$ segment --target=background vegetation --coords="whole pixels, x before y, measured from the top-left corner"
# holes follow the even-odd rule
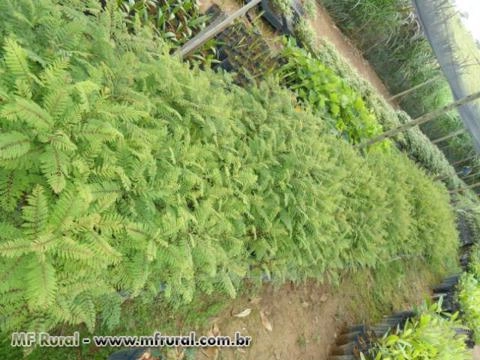
[[[377,129],[374,133],[378,132],[379,125],[386,130],[394,128],[405,122],[411,121],[410,116],[405,111],[395,109],[384,99],[380,96],[377,92],[367,81],[362,79],[338,54],[332,45],[324,41],[319,47],[310,54],[315,60],[308,60],[313,63],[317,63],[321,67],[326,66],[330,71],[334,71],[342,80],[360,96],[365,105],[366,109],[374,116],[375,120],[378,125],[374,125]],[[455,170],[443,153],[417,126],[397,136],[394,139],[398,148],[408,154],[409,158],[425,169],[432,176],[443,181],[450,188],[455,188],[461,185],[462,183]],[[362,129],[368,129],[368,122],[359,126]]]
[[[352,0],[340,1],[324,0],[322,1],[341,29],[353,40],[376,70],[393,95],[430,80],[429,84],[399,99],[400,106],[413,118],[438,108],[452,101],[452,96],[449,86],[442,74],[433,52],[421,29],[410,0],[368,0],[359,2]],[[422,129],[431,140],[436,140],[464,126],[456,111],[439,116],[436,120],[422,126]],[[438,144],[452,163],[470,156],[474,153],[472,141],[469,135],[463,134]],[[464,44],[466,53],[459,57],[463,60],[471,57],[472,48],[477,49],[470,35],[464,29],[459,31],[459,18],[455,16],[447,25],[455,35],[455,43]],[[478,166],[478,161],[473,159],[461,165]],[[471,177],[465,180],[469,183],[477,182],[479,177]],[[477,79],[471,78],[472,85],[478,83]],[[457,168],[457,172],[462,168]]]

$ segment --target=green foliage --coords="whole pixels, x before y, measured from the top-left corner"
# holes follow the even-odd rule
[[[338,25],[354,42],[366,58],[373,66],[392,94],[396,94],[432,79],[436,80],[399,99],[399,103],[406,112],[413,118],[437,109],[451,102],[452,96],[450,88],[440,69],[434,53],[423,33],[411,1],[407,0],[366,0],[362,1],[352,0],[321,0]],[[425,124],[420,127],[430,139],[434,140],[442,137],[457,129],[462,122],[457,112],[453,111],[440,116],[434,121]],[[462,135],[439,144],[447,157],[451,161],[461,160],[474,152],[473,144],[470,136]],[[449,172],[443,172],[443,176],[450,177]],[[452,35],[454,29],[449,28]],[[459,185],[456,178],[454,184]],[[455,41],[462,41],[455,37]]]
[[[448,187],[453,188],[460,186],[462,184],[456,173],[455,169],[450,165],[446,157],[438,147],[432,144],[429,138],[418,128],[412,128],[405,131],[405,133],[398,137],[398,143],[402,149],[408,153],[409,157],[420,164],[431,174],[440,178],[446,183]],[[412,120],[404,111],[397,111],[397,116],[400,124],[403,124]]]
[[[378,121],[386,130],[394,128],[401,124],[408,122],[412,120],[406,112],[397,110],[387,103],[369,83],[361,78],[340,56],[331,44],[325,42],[318,49],[315,54],[323,63],[332,69],[340,76],[345,79],[350,86],[362,96],[367,108],[373,112]],[[396,141],[400,148],[407,153],[409,157],[420,165],[432,175],[441,178],[450,188],[460,186],[461,182],[453,168],[443,153],[436,145],[432,144],[428,137],[417,127],[408,130],[396,137]]]
[[[304,46],[309,49],[315,49],[316,37],[317,36],[315,31],[306,19],[300,19],[295,25],[294,32],[295,38]]]
[[[309,19],[314,20],[316,19],[317,12],[317,8],[316,1],[314,0],[306,0],[302,2],[305,10],[306,15]]]
[[[281,14],[288,18],[292,18],[293,12],[291,5],[292,4],[291,0],[272,0],[273,9],[277,11]]]
[[[183,44],[204,27],[209,17],[201,14],[198,1],[190,0],[116,0],[121,10],[125,13],[125,17],[131,21],[137,16],[143,24],[153,25],[158,32],[159,36],[174,43],[178,46]]]
[[[461,308],[463,321],[474,333],[476,343],[480,342],[480,310],[478,306],[480,303],[480,284],[478,274],[475,272],[474,274],[468,273],[463,274],[459,284],[458,300]],[[476,263],[474,270],[478,270],[478,263]]]
[[[467,271],[461,277],[458,287],[458,301],[460,306],[462,318],[464,322],[474,333],[474,339],[477,344],[480,340],[480,310],[478,306],[480,303],[480,245],[476,244],[471,248],[469,263]],[[474,235],[478,235],[475,231]]]
[[[173,49],[180,47],[206,27],[211,15],[203,15],[200,10],[200,3],[195,0],[116,0],[117,5],[123,14],[124,19],[130,31],[134,31],[140,26],[146,26],[153,27],[156,36],[168,42],[169,46]],[[198,63],[205,67],[209,67],[216,62],[216,50],[217,40],[211,39],[185,59],[193,63]]]
[[[400,331],[395,331],[384,336],[373,350],[373,354],[368,356],[363,355],[362,359],[369,358],[377,360],[386,359],[405,360],[409,359],[442,360],[466,360],[472,358],[472,354],[466,347],[465,340],[466,336],[457,334],[456,329],[463,329],[462,325],[457,319],[457,315],[446,317],[440,313],[441,306],[436,304],[429,309],[423,310],[417,318],[408,320],[404,328]]]
[[[472,242],[477,243],[480,236],[480,208],[478,204],[478,199],[475,193],[471,192],[464,195],[457,195],[455,199],[457,215],[458,226],[462,242],[467,243]],[[478,246],[474,246],[472,253],[473,259],[477,259],[477,252]],[[479,262],[480,258],[478,258]]]
[[[218,51],[222,59],[227,62],[226,67],[230,68],[234,72],[230,72],[236,84],[248,84],[252,82],[260,82],[270,75],[279,66],[277,56],[272,50],[271,45],[261,34],[261,22],[257,17],[252,24],[248,24],[242,21],[237,21],[219,34],[215,39],[219,45]]]
[[[312,108],[314,112],[328,118],[333,126],[337,129],[339,133],[345,136],[353,143],[357,143],[364,139],[369,138],[381,132],[381,128],[372,112],[366,106],[360,94],[356,91],[343,79],[321,61],[314,55],[297,47],[291,42],[287,42],[284,51],[284,56],[287,62],[279,71],[283,83],[295,92],[299,100],[306,105]]]
[[[267,272],[277,284],[287,280],[337,278],[343,269],[375,268],[397,256],[419,256],[427,263],[447,263],[456,251],[457,236],[448,193],[400,153],[371,151],[366,157],[360,156],[350,145],[329,134],[320,115],[299,111],[291,93],[270,82],[243,90],[218,74],[191,68],[166,54],[164,44],[145,27],[130,33],[112,2],[104,13],[96,3],[77,0],[0,1],[0,90],[0,123],[2,150],[0,160],[0,275],[1,331],[49,329],[58,324],[84,325],[91,332],[100,316],[105,326],[118,324],[120,305],[125,298],[141,297],[147,304],[161,294],[164,301],[180,306],[190,302],[199,293],[236,295],[245,277],[258,279]],[[339,92],[327,97],[331,113],[345,113],[345,121],[356,122],[347,104],[357,104],[356,112],[371,120],[357,96],[329,74],[326,78]],[[87,6],[92,16],[83,15]]]
[[[472,247],[470,255],[470,260],[469,264],[468,273],[473,275],[474,278],[479,279],[480,279],[480,245],[477,244]]]
[[[415,85],[412,81],[419,83],[438,73],[437,63],[427,40],[422,36],[421,27],[415,15],[412,3],[407,0],[367,0],[360,2],[353,0],[338,1],[332,0],[322,0],[324,4],[342,29],[352,38],[367,58],[374,66],[382,78],[395,93]],[[390,71],[393,67],[397,71]]]

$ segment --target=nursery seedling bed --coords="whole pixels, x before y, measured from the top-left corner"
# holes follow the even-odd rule
[[[245,21],[238,21],[233,25],[225,29],[215,38],[218,42],[217,49],[217,58],[218,62],[213,68],[220,68],[226,71],[235,73],[235,81],[240,84],[245,84],[254,79],[260,78],[275,68],[279,66],[279,59],[258,30]],[[212,15],[212,21],[224,14],[219,6],[214,4],[207,10],[207,14]]]
[[[368,326],[363,324],[347,327],[336,340],[335,345],[330,355],[329,360],[361,359],[361,353],[368,353],[377,340],[387,333],[396,329],[402,329],[408,319],[416,315],[413,311],[403,311],[384,318],[381,322],[373,326]]]

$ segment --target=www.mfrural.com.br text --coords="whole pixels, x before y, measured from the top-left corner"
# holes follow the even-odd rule
[[[180,336],[173,336],[163,335],[159,332],[156,332],[151,335],[145,336],[81,336],[79,332],[75,332],[71,335],[66,336],[52,335],[46,332],[14,332],[11,336],[11,346],[16,347],[29,347],[33,346],[48,347],[78,347],[82,345],[86,345],[93,344],[98,347],[214,347],[247,347],[251,345],[251,337],[242,335],[237,331],[233,337],[227,336],[197,336],[195,332],[190,332],[190,335]]]

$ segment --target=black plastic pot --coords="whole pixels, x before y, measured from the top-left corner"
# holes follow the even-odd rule
[[[472,348],[475,346],[474,335],[473,331],[469,329],[455,329],[456,333],[459,335],[466,335],[467,337],[466,341],[465,342],[467,346],[467,347]]]
[[[361,352],[365,353],[368,352],[374,342],[376,341],[377,337],[370,327],[363,325],[357,325],[345,329],[336,340],[335,347],[332,351],[330,358],[338,360],[343,359],[359,359]]]
[[[450,292],[455,291],[455,287],[456,287],[459,281],[461,274],[456,274],[458,275],[453,275],[446,278],[442,281],[442,283],[432,289],[435,294],[438,293],[446,293]]]
[[[329,359],[334,360],[360,359],[360,354],[361,352],[365,354],[370,352],[372,348],[379,338],[383,337],[387,332],[403,328],[408,319],[416,315],[416,313],[412,311],[404,311],[402,312],[398,312],[386,317],[378,324],[371,327],[363,324],[347,327],[339,336],[336,340],[336,346],[332,351]]]
[[[292,15],[292,19],[288,19],[283,15],[274,10],[271,4],[270,0],[262,0],[260,4],[261,11],[263,12],[263,16],[268,23],[277,31],[284,35],[294,35],[294,24],[298,22],[301,17],[305,16],[305,11],[301,3],[297,0],[292,0],[291,3]]]

